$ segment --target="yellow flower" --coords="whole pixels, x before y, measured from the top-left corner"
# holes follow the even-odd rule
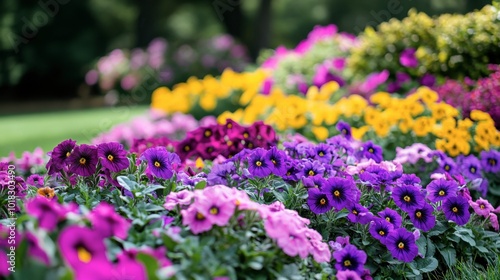
[[[216,108],[217,104],[217,99],[214,95],[207,93],[202,96],[201,97],[199,103],[201,108],[207,112],[212,111]]]
[[[387,108],[391,106],[391,103],[393,100],[390,94],[386,92],[378,92],[370,96],[370,101],[375,104],[377,104],[381,107],[383,108]]]
[[[314,134],[318,141],[323,141],[327,139],[329,134],[328,129],[324,127],[320,126],[315,126],[311,128],[312,133]]]
[[[201,169],[204,167],[204,162],[202,158],[200,157],[199,156],[196,160],[195,164],[196,168]]]
[[[489,150],[490,148],[490,144],[488,140],[484,135],[480,135],[476,134],[474,137],[474,141],[476,146],[476,151]]]
[[[491,144],[495,146],[500,147],[500,132],[498,131],[496,131],[491,135],[490,140]]]
[[[406,117],[406,118],[401,119],[398,125],[399,129],[404,133],[408,133],[413,127],[414,119],[410,117]]]
[[[478,110],[472,110],[470,114],[470,118],[473,120],[478,121],[486,121],[493,122],[492,118],[491,117],[488,113]]]
[[[434,91],[427,87],[419,87],[415,93],[415,94],[420,97],[420,98],[424,103],[428,105],[434,103],[438,100],[438,94]]]
[[[446,148],[447,140],[443,139],[437,139],[435,143],[436,149],[437,149],[441,151],[446,152]]]
[[[451,139],[448,139],[447,143],[445,144],[445,148],[449,155],[453,157],[455,157],[461,154],[467,155],[470,151],[470,146],[468,142],[461,139],[455,138]]]
[[[356,128],[352,127],[351,129],[352,137],[357,140],[361,140],[365,133],[369,130],[369,126],[363,126],[359,128]]]
[[[422,137],[427,135],[432,129],[434,125],[435,121],[433,118],[425,116],[415,119],[413,126],[413,130],[416,136],[418,136]]]
[[[458,126],[460,129],[467,130],[471,127],[472,127],[473,123],[469,118],[465,118],[467,119],[459,120],[458,122]]]
[[[456,117],[458,114],[458,110],[452,106],[448,104],[442,102],[440,103],[436,103],[429,105],[430,108],[432,112],[432,116],[437,120],[439,120],[443,119],[447,117]]]
[[[377,122],[381,115],[380,111],[372,107],[367,107],[364,111],[364,120],[366,124],[373,125]]]

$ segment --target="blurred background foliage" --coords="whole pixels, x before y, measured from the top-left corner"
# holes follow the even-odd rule
[[[491,0],[445,0],[435,1],[389,0],[365,1],[362,5],[357,1],[311,0],[307,1],[277,0],[244,1],[238,0],[186,0],[182,1],[138,0],[77,1],[71,0],[1,0],[0,5],[0,95],[2,102],[34,100],[74,99],[85,92],[84,79],[85,74],[96,60],[116,48],[146,47],[154,37],[163,37],[172,42],[192,43],[224,33],[230,34],[247,47],[252,59],[256,58],[261,50],[282,45],[292,47],[305,38],[314,25],[336,24],[341,31],[357,34],[367,26],[374,26],[393,17],[400,19],[406,16],[411,8],[433,15],[444,13],[465,13],[489,4]]]

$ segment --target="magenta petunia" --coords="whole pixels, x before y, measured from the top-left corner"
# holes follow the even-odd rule
[[[195,234],[198,234],[209,230],[213,228],[213,224],[203,213],[204,209],[199,209],[196,205],[192,205],[187,209],[181,210],[183,225],[188,226],[191,231]]]
[[[400,56],[400,61],[401,65],[402,65],[409,68],[414,68],[418,66],[418,61],[415,55],[416,50],[412,48],[408,48],[403,51],[402,52]]]
[[[105,202],[102,202],[94,208],[89,214],[89,220],[91,221],[93,229],[103,238],[114,236],[123,239],[127,237],[130,224],[127,220],[115,212],[114,208],[110,205]]]
[[[30,200],[26,204],[26,210],[28,214],[36,218],[38,222],[39,227],[50,231],[54,230],[61,218],[63,218],[65,214],[64,210],[61,205],[54,200],[48,199],[44,197],[38,196]]]
[[[56,146],[53,151],[49,153],[50,157],[49,161],[46,166],[49,175],[54,174],[62,170],[65,165],[69,164],[69,158],[74,149],[76,145],[76,141],[70,139],[67,140],[63,141]]]

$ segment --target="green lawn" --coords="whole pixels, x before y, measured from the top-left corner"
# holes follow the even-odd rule
[[[148,106],[135,106],[133,107],[116,107],[93,109],[31,114],[10,116],[0,116],[0,157],[7,156],[11,151],[15,151],[17,156],[20,156],[23,151],[32,151],[37,147],[41,147],[45,151],[51,151],[60,141],[70,138],[74,139],[79,143],[89,143],[93,137],[102,132],[108,131],[113,125],[130,120],[132,117],[146,113]]]

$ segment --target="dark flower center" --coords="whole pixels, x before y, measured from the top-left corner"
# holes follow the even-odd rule
[[[243,134],[244,138],[248,138],[249,136],[250,135],[246,132],[244,133]]]
[[[340,191],[339,190],[335,190],[333,193],[335,197],[339,197],[340,195]]]
[[[161,167],[161,163],[159,161],[155,161],[154,164],[154,166],[158,168]]]
[[[345,260],[344,262],[344,266],[347,267],[351,266],[351,261],[349,260]]]
[[[231,129],[233,125],[230,123],[228,123],[227,126],[227,128]]]
[[[488,160],[488,164],[491,166],[495,166],[497,163],[496,159],[491,158]]]
[[[185,145],[187,146],[184,146],[183,150],[184,148],[184,151],[188,152],[186,151],[190,151],[190,149],[191,149],[189,145]]]
[[[262,162],[261,161],[257,161],[256,160],[255,165],[259,167],[262,166]]]
[[[109,161],[113,161],[114,159],[113,155],[109,154],[107,157],[107,158]]]
[[[219,209],[216,207],[211,207],[213,208],[210,208],[209,212],[211,213],[209,214],[216,215],[219,213]]]
[[[452,212],[457,213],[458,213],[458,209],[456,206],[452,208]]]
[[[249,142],[247,146],[249,147],[247,148],[253,148],[254,147],[253,143]]]
[[[451,167],[449,165],[445,165],[444,168],[446,171],[449,171]]]
[[[87,159],[82,157],[83,158],[80,158],[79,162],[81,165],[85,165],[87,161]]]
[[[368,150],[370,153],[374,153],[374,149],[373,148],[369,148]]]
[[[404,249],[405,248],[405,244],[403,242],[399,242],[398,244],[398,248],[400,249]]]
[[[384,236],[385,235],[385,231],[381,230],[379,231],[379,235]]]
[[[325,198],[321,198],[319,202],[321,205],[325,205],[326,203],[326,199]]]
[[[419,211],[418,210],[415,214],[417,218],[421,218],[422,217],[422,213]]]
[[[403,198],[404,201],[406,202],[410,202],[411,201],[411,197],[409,195],[405,195]]]
[[[315,174],[316,173],[312,170],[311,169],[308,173],[309,176],[314,176]]]
[[[447,193],[443,190],[440,190],[438,194],[441,196],[445,196],[446,194]]]
[[[345,135],[347,135],[348,132],[347,129],[342,129],[342,133]]]

